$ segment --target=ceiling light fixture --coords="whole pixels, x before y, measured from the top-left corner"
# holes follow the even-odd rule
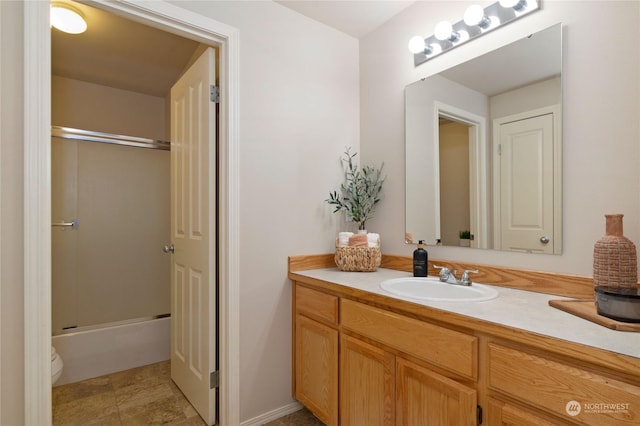
[[[465,43],[470,40],[490,31],[514,21],[540,8],[540,0],[500,0],[484,9],[478,5],[469,6],[464,14],[464,19],[454,24],[447,21],[441,21],[436,25],[433,35],[426,38],[419,36],[415,36],[410,40],[409,49],[414,55],[414,65],[417,66],[440,54]]]
[[[51,25],[58,30],[71,34],[79,34],[85,32],[87,28],[86,22],[80,13],[80,12],[71,6],[65,3],[52,3],[50,13]]]

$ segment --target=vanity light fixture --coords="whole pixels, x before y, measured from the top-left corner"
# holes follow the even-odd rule
[[[470,6],[465,12],[463,20],[453,24],[447,21],[442,21],[437,24],[434,30],[434,34],[426,38],[415,36],[409,41],[409,49],[414,55],[414,65],[418,66],[434,57],[496,28],[503,26],[539,9],[541,0],[501,0],[484,8],[476,4]]]
[[[66,3],[55,2],[51,4],[50,15],[51,25],[61,31],[71,34],[79,34],[85,32],[87,28],[87,24],[80,12]]]

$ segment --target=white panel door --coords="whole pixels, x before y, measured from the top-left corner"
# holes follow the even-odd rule
[[[553,253],[554,219],[554,176],[553,172],[554,148],[553,114],[545,114],[500,125],[500,195],[501,250],[509,250],[548,253]]]
[[[174,253],[172,257],[171,300],[171,377],[204,420],[210,425],[215,423],[216,389],[210,387],[210,374],[216,370],[216,253],[215,249],[216,215],[216,170],[209,165],[215,164],[216,147],[215,104],[210,101],[210,86],[215,84],[215,50],[208,48],[171,89],[171,196],[172,204],[171,231]]]

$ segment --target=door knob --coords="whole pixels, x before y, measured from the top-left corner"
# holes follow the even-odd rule
[[[548,244],[550,240],[547,236],[543,236],[541,237],[540,238],[540,242],[543,244]]]
[[[163,248],[163,252],[168,253],[174,253],[175,251],[174,243],[169,245],[165,245]]]

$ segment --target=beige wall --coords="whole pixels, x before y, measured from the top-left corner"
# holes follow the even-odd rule
[[[22,28],[22,4],[18,2],[1,1],[0,6],[0,86],[2,94],[0,100],[0,275],[0,425],[24,425],[24,370],[23,331],[24,327],[23,314],[23,249],[23,154],[22,148],[23,128],[23,84],[22,47],[23,43]]]
[[[131,136],[163,140],[168,140],[168,136],[165,132],[165,99],[162,98],[58,76],[52,76],[52,125]]]
[[[443,19],[458,20],[470,2],[429,1],[416,3],[360,41],[361,145],[366,162],[375,163],[384,159],[388,175],[378,213],[369,226],[383,236],[384,252],[409,255],[415,247],[404,245],[404,131],[403,90],[406,85],[470,58],[560,22],[564,24],[563,115],[563,186],[563,254],[558,256],[534,255],[445,247],[427,247],[431,258],[447,258],[464,261],[588,275],[592,274],[592,246],[604,233],[604,213],[624,213],[624,231],[629,238],[640,245],[640,175],[638,165],[640,150],[640,127],[638,123],[640,112],[640,1],[599,1],[581,2],[548,0],[543,3],[543,9],[503,28],[499,29],[415,68],[413,58],[406,48],[407,42],[414,34],[430,35],[437,22]]]

